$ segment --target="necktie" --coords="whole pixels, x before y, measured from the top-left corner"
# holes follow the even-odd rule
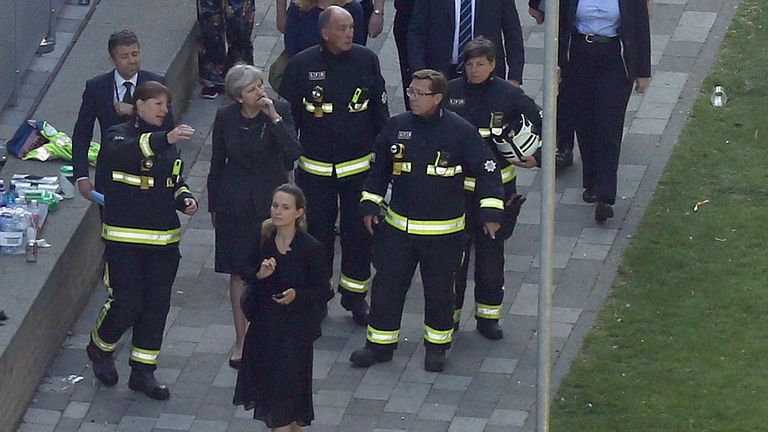
[[[125,92],[122,99],[122,102],[130,104],[134,103],[133,102],[131,91],[133,85],[131,81],[126,81],[122,84],[125,88]]]
[[[458,72],[463,74],[463,66],[464,62],[462,56],[462,51],[464,47],[472,38],[472,0],[460,0],[460,4],[458,44],[458,53],[459,59]]]

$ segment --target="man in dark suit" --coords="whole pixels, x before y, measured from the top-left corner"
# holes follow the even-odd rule
[[[79,191],[89,201],[94,184],[89,180],[88,163],[88,151],[93,135],[94,124],[97,119],[102,136],[111,127],[129,120],[133,114],[133,106],[132,97],[137,85],[147,81],[165,82],[162,76],[140,69],[140,45],[137,37],[132,31],[122,30],[111,35],[108,42],[108,49],[111,63],[115,66],[114,70],[87,80],[73,134],[73,159],[74,175]],[[170,111],[163,124],[169,130],[173,128],[174,121]],[[103,185],[103,179],[98,178],[102,175],[97,171],[95,182],[97,192]]]
[[[514,0],[420,0],[415,2],[408,34],[408,57],[411,70],[419,70],[427,68],[438,70],[452,79],[463,73],[460,53],[466,43],[474,37],[484,36],[493,42],[497,49],[495,74],[517,85],[521,83],[524,63],[523,40],[520,22]]]

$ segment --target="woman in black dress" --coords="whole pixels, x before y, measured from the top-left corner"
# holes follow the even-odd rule
[[[323,270],[323,246],[305,231],[305,196],[297,186],[284,184],[274,192],[270,217],[263,225],[260,251],[249,270],[243,272],[243,276],[252,284],[244,298],[243,309],[251,324],[248,328],[242,360],[235,391],[234,403],[254,410],[254,418],[261,420],[275,432],[299,432],[314,419],[312,400],[312,379],[313,343],[320,335],[320,306],[327,302],[330,291],[329,282]]]
[[[207,183],[209,206],[216,237],[215,252],[215,272],[230,274],[229,287],[236,337],[230,364],[234,368],[239,367],[246,328],[246,321],[240,307],[240,300],[246,285],[239,274],[258,245],[261,222],[268,218],[272,198],[271,193],[276,187],[287,182],[287,172],[301,153],[301,149],[297,139],[289,105],[281,100],[271,100],[264,90],[262,72],[251,65],[239,64],[230,69],[225,78],[226,93],[236,102],[218,109],[213,128],[211,165]]]

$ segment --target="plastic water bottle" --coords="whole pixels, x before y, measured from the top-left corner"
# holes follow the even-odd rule
[[[68,199],[74,198],[75,194],[74,186],[73,171],[73,167],[69,165],[64,165],[60,167],[59,184],[63,198]]]
[[[17,198],[18,198],[18,192],[16,191],[16,187],[14,184],[10,184],[8,191],[5,194],[5,196],[6,206],[10,208],[14,206]]]
[[[15,255],[25,254],[25,246],[24,241],[25,233],[24,222],[21,216],[21,212],[10,212],[0,215],[0,246],[0,253]]]
[[[5,190],[4,186],[0,186],[0,207],[4,207],[6,205],[5,194]]]

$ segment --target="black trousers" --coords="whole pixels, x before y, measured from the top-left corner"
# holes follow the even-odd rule
[[[411,15],[410,11],[408,12],[397,11],[394,19],[393,30],[399,59],[399,63],[403,88],[403,95],[406,110],[410,110],[409,98],[406,94],[406,90],[411,82],[411,76],[413,72],[410,68],[408,60],[407,41],[408,30],[410,23]]]
[[[117,245],[113,243],[107,243],[104,250],[106,265],[104,280],[108,296],[91,334],[94,344],[103,351],[112,352],[117,348],[117,343],[123,334],[129,327],[133,327],[130,366],[155,370],[160,351],[166,319],[170,306],[170,296],[180,259],[178,246],[145,248]]]
[[[364,21],[363,24],[364,42],[364,46],[367,42],[368,36],[368,24],[373,13],[374,8],[372,0],[362,0],[360,1],[363,12],[363,17]]]
[[[610,43],[587,43],[583,37],[574,36],[571,46],[570,59],[566,66],[565,77],[568,81],[563,85],[572,86],[572,103],[570,109],[573,114],[583,162],[583,188],[594,191],[599,201],[611,204],[615,203],[617,183],[617,174],[625,114],[633,83],[627,76],[621,55],[621,45],[617,39]]]
[[[557,149],[564,152],[572,152],[574,148],[574,138],[575,130],[574,113],[569,108],[573,107],[572,86],[568,86],[561,83],[559,89],[557,100],[557,114],[556,137]]]
[[[296,184],[304,190],[307,201],[307,214],[308,232],[323,244],[325,252],[325,266],[328,278],[332,278],[336,235],[335,230],[337,218],[339,219],[340,236],[342,252],[341,257],[341,272],[338,291],[348,300],[359,301],[364,299],[368,290],[371,273],[371,237],[358,214],[358,209],[365,173],[359,174],[346,178],[326,177],[309,174],[299,169],[296,173]]]
[[[463,259],[456,280],[455,288],[456,296],[454,322],[458,323],[460,319],[465,296],[470,257],[473,246],[475,250],[474,266],[475,318],[496,320],[500,318],[504,293],[504,245],[506,240],[511,237],[519,214],[519,206],[509,206],[511,195],[505,201],[504,216],[501,227],[493,240],[483,232],[483,225],[477,219],[477,211],[479,204],[474,205],[467,209],[467,228],[463,235]],[[474,195],[467,197],[467,203],[476,203]]]
[[[437,236],[423,236],[407,234],[383,222],[374,239],[374,266],[377,271],[374,277],[371,293],[371,305],[366,346],[377,350],[392,351],[397,347],[401,319],[407,292],[411,284],[416,267],[419,266],[424,290],[425,313],[424,311],[425,345],[427,350],[447,350],[452,342],[453,326],[454,288],[455,276],[461,262],[462,250],[462,242],[461,233]]]

